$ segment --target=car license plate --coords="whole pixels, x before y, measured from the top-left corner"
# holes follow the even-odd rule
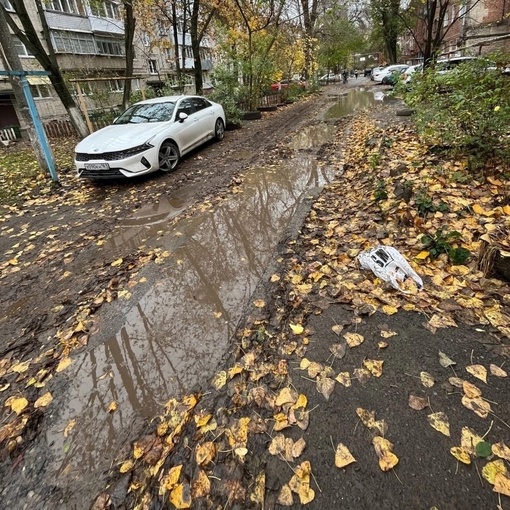
[[[87,163],[84,165],[86,170],[107,170],[110,168],[108,163]]]

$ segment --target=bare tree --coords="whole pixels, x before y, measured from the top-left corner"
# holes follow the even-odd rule
[[[424,66],[427,67],[433,64],[441,50],[444,40],[454,27],[474,9],[480,0],[432,0],[413,0],[404,14],[399,15],[423,56]]]
[[[124,6],[124,23],[125,45],[125,77],[131,77],[133,73],[134,51],[133,43],[136,24],[136,20],[134,15],[133,2],[132,0],[124,0],[123,4]],[[131,79],[124,80],[122,105],[124,109],[128,109],[131,94],[132,84]]]
[[[41,21],[43,37],[46,43],[47,50],[43,45],[26,9],[23,0],[11,0],[11,5],[18,16],[20,27],[0,1],[0,6],[12,31],[31,52],[43,68],[50,73],[49,78],[55,90],[67,112],[71,121],[79,135],[83,138],[89,134],[87,126],[75,101],[65,82],[58,63],[56,57],[52,44],[49,29],[41,2],[41,0],[34,0],[37,8],[38,15]]]

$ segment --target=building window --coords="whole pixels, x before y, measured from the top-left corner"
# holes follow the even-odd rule
[[[30,87],[32,94],[33,98],[35,99],[52,98],[51,94],[50,89],[48,85],[30,85]]]
[[[102,38],[96,37],[96,44],[98,49],[98,53],[104,55],[122,56],[125,52],[123,43],[117,39],[109,38]]]
[[[92,14],[98,17],[101,17],[113,19],[120,20],[120,16],[118,4],[119,3],[107,0],[103,2],[97,1],[91,2],[90,6]]]
[[[81,14],[82,9],[81,3],[77,0],[51,0],[46,4],[48,10],[58,11],[73,14]]]
[[[93,36],[90,34],[77,32],[53,31],[52,34],[52,38],[54,46],[56,52],[64,53],[85,54],[96,54]]]
[[[184,50],[185,57],[189,58],[193,58],[193,55],[191,46],[186,46],[185,45]]]
[[[116,79],[112,79],[108,81],[108,84],[111,92],[122,92],[123,90],[123,80]]]
[[[150,44],[150,40],[146,32],[142,32],[141,36],[142,42],[144,46],[149,46]]]
[[[4,7],[7,10],[12,11],[14,10],[12,6],[12,5],[9,0],[0,0],[0,2]]]
[[[14,36],[13,35],[13,39],[14,43],[18,56],[25,57],[33,57],[33,55],[28,49],[20,40],[18,37]]]
[[[148,62],[149,70],[150,74],[157,74],[158,72],[157,67],[157,63],[155,59],[149,59]]]

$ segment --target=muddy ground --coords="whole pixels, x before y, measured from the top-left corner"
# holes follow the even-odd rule
[[[267,363],[284,358],[286,368],[267,383],[267,390],[278,394],[285,374],[290,373],[294,390],[309,397],[310,426],[304,430],[294,427],[287,437],[306,440],[305,458],[311,463],[315,496],[306,508],[411,508],[415,509],[508,508],[508,501],[497,496],[480,474],[481,458],[467,467],[456,463],[448,449],[459,442],[461,429],[470,426],[481,436],[490,430],[492,443],[509,439],[508,379],[493,379],[483,395],[498,406],[497,418],[483,422],[472,412],[459,405],[460,395],[447,381],[456,370],[437,364],[437,352],[446,351],[459,367],[477,363],[503,365],[506,359],[489,348],[500,340],[473,326],[449,328],[434,336],[424,325],[427,318],[417,313],[360,315],[339,301],[304,303],[302,311],[290,300],[288,292],[278,283],[268,283],[272,274],[296,258],[306,261],[307,242],[300,241],[303,223],[320,190],[315,190],[292,220],[253,298],[265,301],[265,309],[247,308],[230,352],[225,353],[225,369],[242,359],[243,351],[255,346]],[[289,156],[288,144],[303,127],[319,123],[328,93],[337,87],[326,89],[322,94],[263,115],[263,119],[245,124],[242,130],[228,132],[224,141],[193,153],[183,161],[175,173],[151,176],[134,183],[101,184],[77,183],[70,169],[62,175],[63,186],[53,198],[36,199],[23,207],[2,213],[0,248],[3,263],[0,324],[2,331],[0,350],[0,382],[2,405],[8,397],[23,393],[31,404],[21,439],[1,436],[0,494],[6,508],[89,508],[93,501],[69,504],[66,490],[55,486],[29,488],[44,470],[43,450],[27,453],[46,431],[48,417],[44,406],[32,407],[48,377],[64,358],[86,348],[103,303],[117,299],[116,291],[145,264],[161,255],[146,248],[120,244],[114,256],[123,262],[112,266],[112,256],[100,248],[113,235],[120,220],[161,197],[179,192],[182,202],[175,218],[193,214],[204,202],[215,203],[242,185],[242,172],[250,167],[280,162]],[[307,358],[337,369],[329,347],[337,341],[332,325],[378,339],[382,330],[398,333],[388,340],[390,356],[386,356],[385,376],[334,392],[327,401],[315,388],[315,382],[297,372],[296,360],[274,344],[284,325],[298,312],[301,317],[309,316],[306,326],[310,342]],[[222,453],[208,469],[209,479],[219,481],[205,498],[193,498],[191,508],[279,508],[278,497],[298,465],[266,453],[272,431],[260,428],[249,442],[250,453],[243,464],[230,450]],[[171,508],[167,493],[161,494],[161,477],[151,477],[140,467],[120,476],[117,464],[105,476],[104,488],[94,508]],[[211,394],[208,380],[195,389],[202,396],[197,408],[214,415],[220,425],[229,423],[246,404],[244,390],[237,382]],[[401,461],[397,469],[382,473],[372,447],[373,432],[354,419],[357,407],[372,410],[389,425],[386,435]],[[175,452],[166,460],[165,469],[183,464],[187,481],[195,480],[200,469],[191,464],[198,435],[195,424],[184,421],[184,433],[175,439]],[[380,352],[376,342],[366,342],[342,361],[342,369],[351,371]],[[402,104],[389,102],[372,110],[373,121],[386,125],[408,123],[410,118],[395,116]],[[438,433],[427,422],[428,413],[444,410],[450,419],[452,440]],[[339,442],[348,445],[357,462],[343,469],[333,467],[334,451]],[[434,401],[430,410],[415,411],[407,405],[410,393]],[[339,165],[339,157],[325,144],[316,156],[326,164]],[[426,370],[436,381],[435,387],[425,388],[417,375]],[[156,426],[139,424],[141,436],[151,437]],[[242,331],[255,330],[263,323],[266,333],[245,338]],[[13,413],[4,406],[0,426],[12,422]],[[130,442],[119,449],[119,463],[130,455]],[[31,361],[26,370],[8,371],[15,362]],[[255,490],[264,472],[263,504]],[[350,117],[332,123],[349,128]],[[161,450],[160,442],[143,453]],[[295,493],[293,508],[302,508]],[[55,391],[67,391],[65,386],[52,386]],[[37,380],[38,388],[26,381]]]

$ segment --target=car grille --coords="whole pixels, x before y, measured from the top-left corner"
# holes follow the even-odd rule
[[[76,153],[76,161],[86,162],[93,160],[100,160],[113,161],[123,159],[126,157],[125,151],[120,151],[116,152],[110,152],[99,154]]]
[[[121,173],[119,169],[111,168],[107,170],[90,170],[84,169],[79,175],[80,178],[101,179],[125,179],[126,177]]]

